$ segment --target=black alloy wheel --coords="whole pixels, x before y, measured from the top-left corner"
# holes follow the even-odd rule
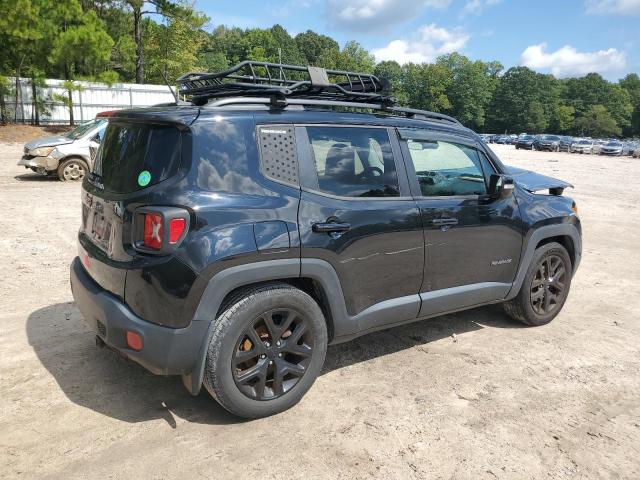
[[[558,255],[550,255],[543,258],[538,265],[532,280],[530,290],[530,298],[531,306],[535,313],[539,315],[548,315],[564,303],[566,292],[567,269],[563,259]]]
[[[266,312],[254,319],[239,337],[234,348],[231,367],[235,383],[242,393],[253,400],[271,400],[283,396],[300,381],[308,369],[314,350],[314,337],[309,320],[298,311],[288,308],[278,308]]]

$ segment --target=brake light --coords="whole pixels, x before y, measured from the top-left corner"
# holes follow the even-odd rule
[[[175,251],[186,237],[190,227],[190,216],[188,211],[184,208],[169,206],[145,206],[138,209],[134,212],[132,230],[132,237],[131,244],[137,250],[144,253],[158,255],[166,255]]]
[[[144,219],[144,231],[143,242],[146,247],[158,250],[162,247],[162,237],[163,233],[162,228],[162,218],[159,214],[146,213]]]
[[[175,218],[170,220],[169,229],[169,244],[176,244],[181,237],[186,227],[186,220],[183,218]]]

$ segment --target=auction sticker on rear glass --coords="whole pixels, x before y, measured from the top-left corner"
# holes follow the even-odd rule
[[[151,179],[151,174],[149,171],[145,170],[138,175],[138,184],[143,187],[147,186],[150,183]]]

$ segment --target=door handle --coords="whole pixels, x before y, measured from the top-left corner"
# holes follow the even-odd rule
[[[314,223],[312,226],[312,231],[318,233],[334,233],[339,232],[341,233],[349,231],[351,227],[351,225],[347,223],[326,222],[322,223]]]
[[[459,223],[458,219],[454,218],[437,218],[439,219],[434,219],[432,220],[432,224],[439,227],[446,226],[453,226],[458,224]]]

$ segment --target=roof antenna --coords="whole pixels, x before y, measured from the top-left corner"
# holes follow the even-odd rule
[[[161,72],[163,78],[165,82],[173,96],[175,100],[176,105],[178,105],[181,103],[178,97],[176,92],[174,91],[169,82],[166,73],[166,65],[163,70]]]

